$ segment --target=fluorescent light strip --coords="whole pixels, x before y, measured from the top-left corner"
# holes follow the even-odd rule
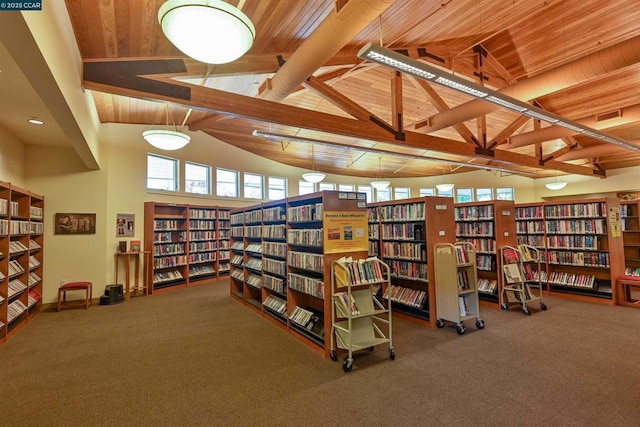
[[[284,141],[325,145],[355,151],[362,151],[375,154],[381,154],[398,157],[407,158],[415,160],[423,160],[440,162],[444,162],[453,165],[485,170],[490,171],[494,171],[531,176],[538,176],[537,172],[518,171],[510,169],[458,161],[450,160],[427,156],[393,152],[374,148],[348,146],[343,144],[307,138],[267,133],[256,130],[253,130],[252,135],[257,137],[261,137],[279,142]]]
[[[623,140],[585,126],[531,105],[522,101],[448,73],[430,65],[394,51],[368,42],[358,53],[357,56],[395,69],[399,71],[404,71],[446,87],[462,92],[503,107],[521,113],[593,138],[619,146],[640,153],[640,147]]]

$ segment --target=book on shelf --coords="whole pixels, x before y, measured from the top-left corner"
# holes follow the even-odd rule
[[[347,292],[339,292],[335,294],[337,304],[336,307],[342,317],[349,317],[349,312],[351,316],[359,315],[360,313],[355,300],[353,296]]]
[[[133,252],[140,252],[141,250],[141,241],[139,240],[131,240],[130,243],[130,251]]]
[[[125,241],[119,241],[118,248],[118,252],[123,253],[125,253],[127,250],[127,242]]]
[[[505,274],[505,277],[508,283],[519,283],[523,281],[523,279],[518,264],[503,264],[503,270]]]
[[[534,260],[533,255],[530,250],[530,249],[527,245],[521,244],[522,245],[518,245],[518,249],[520,252],[522,257],[522,261],[526,262]]]
[[[503,250],[503,254],[504,262],[507,263],[515,263],[519,261],[520,257],[517,250],[513,248],[504,248]]]

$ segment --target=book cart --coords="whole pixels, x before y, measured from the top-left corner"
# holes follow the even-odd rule
[[[483,329],[485,325],[479,314],[479,302],[477,285],[476,252],[475,246],[468,242],[458,242],[454,244],[446,243],[439,243],[434,246],[436,291],[436,305],[437,315],[436,326],[442,329],[445,325],[445,321],[454,322],[459,335],[464,334],[466,330],[462,322],[466,320],[475,319],[477,329]]]
[[[537,248],[524,244],[520,244],[517,248],[512,246],[506,245],[502,246],[500,250],[502,265],[503,285],[500,294],[500,307],[504,310],[509,310],[510,303],[514,301],[521,306],[522,310],[525,315],[532,314],[526,304],[530,302],[540,301],[540,308],[545,311],[547,308],[542,299],[543,290],[541,278],[541,259],[540,252]],[[532,292],[531,287],[536,288],[536,292]],[[509,301],[509,296],[513,296],[513,301]]]
[[[390,276],[390,269],[388,265],[375,257],[365,259],[355,260],[342,258],[331,263],[332,327],[330,339],[330,356],[333,361],[337,361],[337,353],[336,348],[347,350],[348,355],[343,364],[344,372],[351,372],[353,365],[353,352],[364,349],[374,350],[377,345],[388,344],[389,357],[392,361],[396,358],[392,343],[392,322],[391,305],[388,300],[386,308],[375,295],[379,292],[375,289],[384,283],[389,284]]]

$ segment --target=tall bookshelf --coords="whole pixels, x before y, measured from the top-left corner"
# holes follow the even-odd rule
[[[456,234],[457,240],[470,242],[476,247],[476,261],[478,281],[478,294],[481,301],[498,304],[501,290],[502,280],[499,252],[500,248],[506,245],[513,246],[517,245],[515,213],[515,205],[513,201],[499,200],[492,201],[456,204],[455,209]]]
[[[255,310],[319,353],[329,358],[328,335],[331,331],[331,309],[330,286],[331,262],[345,255],[357,258],[366,258],[368,254],[366,197],[364,193],[329,191],[315,193],[261,204],[231,211],[231,269],[230,292],[233,297]],[[261,285],[259,289],[246,280],[252,277],[261,277]],[[250,261],[256,268],[248,267]]]
[[[436,316],[435,281],[435,261],[433,247],[439,243],[453,243],[455,239],[455,227],[453,217],[453,199],[446,197],[422,197],[416,198],[368,204],[369,233],[370,245],[379,248],[379,257],[390,267],[391,277],[390,286],[385,286],[382,292],[388,296],[393,306],[393,314],[414,322],[432,327],[436,327]],[[374,237],[378,231],[378,240]]]
[[[44,197],[5,182],[0,182],[0,343],[4,342],[32,319],[42,308],[41,296],[43,291],[42,277],[43,271]]]
[[[593,302],[613,304],[617,301],[616,280],[625,273],[625,251],[622,228],[624,224],[619,200],[614,198],[595,198],[589,199],[539,203],[531,205],[518,205],[518,222],[519,238],[523,243],[530,239],[530,230],[540,230],[539,224],[543,224],[542,245],[531,245],[542,251],[545,263],[541,267],[540,277],[544,288],[551,295],[567,297]]]
[[[620,202],[620,208],[624,247],[625,271],[626,276],[638,277],[640,282],[640,200],[624,200]]]
[[[151,248],[153,259],[147,280],[150,285],[148,290],[150,294],[160,291],[205,283],[228,273],[229,269],[230,224],[229,217],[229,209],[209,206],[145,202],[145,221],[144,242],[145,248]]]

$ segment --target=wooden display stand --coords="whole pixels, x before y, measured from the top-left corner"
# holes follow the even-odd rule
[[[132,290],[135,297],[137,291],[143,291],[144,295],[148,294],[148,280],[150,264],[150,251],[138,251],[136,252],[118,252],[114,254],[115,260],[115,283],[118,283],[120,261],[124,261],[125,295],[125,300],[129,300],[131,295]],[[132,261],[134,268],[134,285],[131,289],[131,268]],[[140,258],[143,258],[142,263],[142,284],[140,281]]]

